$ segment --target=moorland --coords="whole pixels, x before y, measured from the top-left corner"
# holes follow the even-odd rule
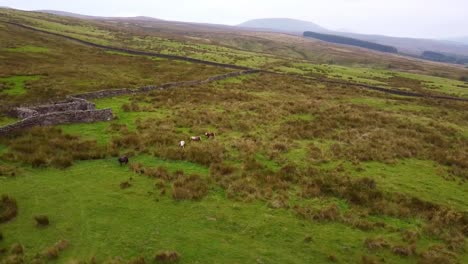
[[[466,239],[468,232],[468,70],[462,66],[431,62],[352,47],[335,45],[291,35],[206,25],[135,19],[82,19],[0,8],[0,103],[3,113],[16,106],[48,103],[81,93],[203,79],[237,70],[231,67],[215,66],[203,61],[257,69],[261,72],[203,84],[92,100],[99,109],[112,108],[114,115],[113,121],[29,128],[0,138],[0,263],[380,263],[468,263]],[[114,51],[111,47],[150,52],[155,56]],[[196,62],[161,57],[156,54],[179,56],[201,60]],[[12,124],[16,119],[2,113],[0,125]],[[129,158],[129,165],[121,165],[116,161],[121,155]],[[190,142],[190,136],[203,136],[200,142]],[[215,132],[215,138],[204,138],[204,132]],[[188,142],[185,148],[178,147],[181,140]],[[413,96],[398,95],[394,92],[407,92]],[[110,48],[96,47],[88,43],[93,43]]]

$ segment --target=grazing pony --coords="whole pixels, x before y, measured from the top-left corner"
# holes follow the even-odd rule
[[[186,142],[185,141],[181,141],[180,140],[179,145],[181,148],[185,148]]]
[[[210,138],[214,138],[215,137],[215,133],[213,132],[206,132],[205,135],[208,139]]]
[[[201,137],[199,136],[193,136],[189,139],[191,139],[191,141],[197,141],[195,142],[201,141]]]
[[[126,166],[129,162],[129,158],[126,156],[121,156],[123,157],[119,157],[118,161],[120,165],[125,164]]]

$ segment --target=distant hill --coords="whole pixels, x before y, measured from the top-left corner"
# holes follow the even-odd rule
[[[395,47],[384,45],[352,38],[335,35],[328,34],[324,34],[313,32],[307,31],[303,33],[305,37],[315,38],[320,40],[337,44],[341,44],[355,46],[383,52],[393,53],[397,53],[399,51]]]
[[[463,57],[468,56],[468,44],[461,43],[465,40],[465,38],[449,41],[425,39],[405,38],[393,37],[378,35],[370,35],[345,32],[341,32],[329,30],[315,23],[300,20],[285,18],[267,18],[263,19],[257,19],[248,21],[237,26],[238,28],[249,29],[259,31],[269,31],[285,33],[289,33],[302,36],[305,31],[336,35],[357,39],[382,45],[395,47],[400,53],[409,55],[415,57],[421,57],[425,51],[430,51],[443,54],[449,54],[452,56],[459,56]],[[49,10],[40,10],[40,12],[62,16],[91,20],[103,20],[148,23],[154,22],[157,23],[168,23],[170,22],[155,18],[139,16],[137,17],[105,17],[91,16],[61,11]],[[213,29],[226,30],[231,30],[237,27],[209,24],[183,23],[191,26],[194,31],[200,26],[209,27]]]
[[[109,17],[91,16],[78,14],[69,12],[52,10],[38,10],[35,12],[38,12],[56,15],[60,16],[71,17],[81,19],[101,20],[122,19],[128,20],[149,21],[161,21],[163,20],[155,18],[142,16],[130,17]]]
[[[95,19],[99,17],[84,15],[78,14],[69,12],[52,10],[38,10],[35,12],[38,12],[50,14],[61,16],[77,18],[82,19]]]
[[[305,31],[311,31],[323,33],[330,31],[314,23],[310,22],[292,19],[284,18],[267,18],[265,19],[257,19],[248,21],[238,25],[238,27],[250,28],[271,30],[283,32],[290,32],[301,33],[301,34]]]
[[[468,44],[468,36],[464,36],[466,37],[461,37],[451,38],[445,39],[448,41],[456,42],[464,44]]]
[[[292,33],[301,35],[306,31],[329,34],[347,37],[375,43],[383,45],[395,47],[401,53],[419,57],[426,51],[432,51],[440,53],[464,56],[468,56],[468,44],[462,44],[463,41],[455,42],[428,39],[406,38],[378,35],[356,34],[358,33],[342,32],[329,30],[311,22],[291,19],[273,19],[260,19],[248,21],[239,25],[241,27],[259,29],[267,29],[271,31]]]

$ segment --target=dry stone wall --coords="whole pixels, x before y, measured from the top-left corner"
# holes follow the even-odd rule
[[[160,90],[178,87],[191,86],[203,84],[226,79],[239,76],[257,73],[262,72],[259,70],[245,70],[247,71],[234,72],[216,76],[211,77],[205,80],[193,81],[177,82],[167,83],[162,85],[156,86],[146,86],[139,88],[135,89],[123,88],[125,89],[108,90],[104,90],[76,95],[73,96],[76,98],[89,99],[95,99],[111,97],[119,96],[129,94],[142,93],[151,91],[156,90]]]
[[[46,114],[32,116],[24,119],[18,122],[0,128],[0,135],[6,135],[11,133],[17,131],[27,128],[37,126],[45,126],[62,124],[81,123],[89,123],[103,121],[108,121],[112,120],[113,116],[112,109],[105,109],[101,110],[84,110],[59,112],[55,112]]]
[[[205,80],[167,83],[159,86],[147,86],[136,89],[126,89],[106,90],[82,94],[71,97],[66,101],[59,102],[51,104],[28,107],[21,107],[11,110],[9,114],[22,120],[10,125],[0,127],[0,135],[6,135],[15,131],[35,126],[44,126],[61,124],[80,123],[89,123],[103,121],[110,121],[113,117],[112,109],[97,110],[94,104],[87,100],[94,99],[118,96],[128,94],[140,93],[177,87],[190,86],[198,85],[254,73],[261,72],[258,70],[244,70],[246,71],[235,72],[211,77]]]

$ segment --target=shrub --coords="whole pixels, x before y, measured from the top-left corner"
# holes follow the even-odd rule
[[[59,249],[54,246],[47,248],[43,253],[44,257],[45,257],[49,259],[57,259],[59,255]]]
[[[448,264],[457,263],[456,259],[456,255],[454,253],[447,250],[442,246],[440,245],[434,245],[419,254],[418,262],[416,263],[421,264]]]
[[[188,176],[184,176],[176,180],[173,184],[173,190],[172,197],[176,200],[198,200],[202,198],[207,195],[208,191],[208,185],[205,180],[198,175],[192,175]]]
[[[42,226],[40,227],[48,226],[49,224],[49,220],[48,216],[44,215],[38,215],[40,216],[35,216],[34,218],[36,222],[37,226]]]
[[[371,239],[369,238],[365,240],[364,244],[367,249],[372,250],[377,250],[390,247],[390,245],[388,242],[381,238]]]
[[[0,263],[5,264],[23,264],[24,262],[24,257],[20,255],[11,255],[7,257]]]
[[[16,217],[18,209],[16,200],[13,198],[6,195],[2,195],[0,202],[0,223],[9,221]]]
[[[364,264],[377,264],[382,263],[375,258],[370,256],[365,256],[365,255],[361,257],[361,263]]]
[[[17,167],[8,165],[0,165],[0,176],[13,177],[17,176],[19,172],[19,169]]]
[[[10,253],[14,255],[20,255],[24,254],[24,249],[23,245],[20,244],[20,243],[17,243],[13,244],[10,248]]]
[[[59,256],[60,252],[64,250],[69,246],[69,242],[66,240],[61,240],[56,243],[53,246],[49,247],[43,251],[42,255],[48,259],[57,259]]]
[[[66,249],[66,247],[67,249],[69,245],[69,241],[65,240],[61,240],[57,242],[54,246],[58,248],[59,251],[62,251]]]
[[[403,240],[410,243],[414,243],[415,242],[420,238],[420,234],[418,232],[410,230],[405,230],[402,234],[402,236]]]
[[[410,244],[412,245],[404,246],[393,246],[391,249],[392,253],[396,255],[403,256],[411,256],[415,254],[416,254],[416,248],[415,244]]]
[[[337,206],[333,204],[327,207],[320,209],[313,209],[306,207],[300,207],[296,206],[294,209],[299,215],[305,219],[311,220],[322,221],[334,221],[341,220],[341,214]]]
[[[338,260],[338,258],[334,255],[329,255],[328,258],[329,261],[333,262],[337,262]]]
[[[175,251],[160,251],[162,252],[158,252],[155,257],[155,260],[160,263],[175,263],[179,261],[180,259],[180,254]]]
[[[125,181],[120,183],[120,188],[122,189],[126,189],[131,187],[132,186],[130,182],[129,181]]]
[[[138,257],[136,258],[135,258],[129,261],[128,264],[146,264],[145,258],[143,257]]]

